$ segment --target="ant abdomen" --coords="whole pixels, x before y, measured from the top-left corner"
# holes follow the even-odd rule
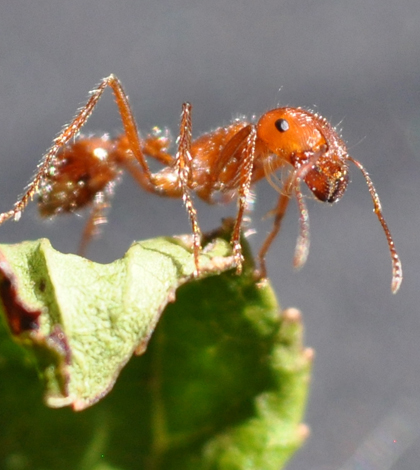
[[[38,196],[38,206],[40,214],[44,217],[50,217],[60,213],[74,212],[93,204],[96,195],[108,189],[111,182],[115,181],[120,171],[115,163],[115,153],[116,143],[106,135],[99,137],[80,137],[74,142],[63,147],[47,171],[40,185]]]

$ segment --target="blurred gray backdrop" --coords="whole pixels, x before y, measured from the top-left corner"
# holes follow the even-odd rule
[[[269,253],[269,272],[283,307],[296,306],[304,313],[306,344],[316,349],[313,381],[306,421],[313,431],[306,444],[289,465],[290,470],[418,469],[420,458],[420,324],[419,248],[420,210],[420,4],[418,0],[310,0],[228,1],[196,2],[185,0],[161,1],[74,0],[57,2],[52,0],[13,1],[0,3],[0,211],[8,210],[34,171],[37,162],[61,127],[69,121],[94,85],[110,72],[117,74],[127,89],[140,128],[148,132],[153,125],[168,126],[176,133],[182,101],[192,101],[194,135],[227,123],[238,114],[258,115],[281,104],[315,109],[339,127],[353,157],[360,160],[370,172],[382,201],[384,212],[403,262],[405,278],[400,292],[395,296],[390,293],[391,264],[385,237],[373,211],[369,193],[361,173],[352,168],[352,183],[341,201],[331,207],[308,199],[312,246],[306,266],[297,273],[291,267],[299,220],[295,204],[290,207],[280,235]],[[103,236],[90,247],[89,256],[106,263],[122,255],[134,239],[189,232],[189,223],[181,202],[144,194],[127,175],[118,188]],[[0,228],[1,242],[48,236],[59,250],[75,252],[85,218],[70,216],[50,222],[40,221],[33,203],[19,223],[9,222]],[[250,239],[257,250],[271,224],[260,219],[275,203],[277,195],[266,182],[258,184],[253,226],[258,232]],[[110,93],[106,95],[88,125],[87,130],[117,132],[122,127]],[[198,203],[200,222],[205,230],[217,227],[221,218],[235,213],[235,206],[217,208]]]

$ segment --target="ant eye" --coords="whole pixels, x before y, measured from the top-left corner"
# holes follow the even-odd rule
[[[283,119],[279,119],[275,122],[275,126],[279,132],[284,132],[288,130],[289,128],[289,124],[287,120]]]

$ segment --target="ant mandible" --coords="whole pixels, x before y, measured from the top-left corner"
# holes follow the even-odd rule
[[[141,138],[125,92],[118,78],[111,75],[101,81],[72,121],[57,137],[39,165],[37,172],[12,210],[0,214],[0,224],[12,217],[17,221],[29,202],[37,193],[41,216],[53,216],[59,213],[72,212],[90,205],[92,210],[82,236],[81,253],[95,232],[98,224],[104,222],[106,209],[116,180],[121,171],[127,170],[143,189],[158,195],[183,199],[192,225],[195,274],[199,273],[199,256],[201,249],[201,234],[191,194],[193,192],[207,203],[215,203],[218,193],[225,202],[237,196],[238,208],[231,239],[237,272],[241,272],[243,259],[240,238],[241,227],[251,194],[251,186],[266,177],[280,194],[274,211],[274,225],[259,252],[260,277],[266,277],[265,257],[277,233],[291,197],[295,196],[299,212],[299,232],[293,264],[298,268],[305,263],[309,248],[309,218],[301,186],[302,180],[318,200],[331,203],[338,202],[349,184],[348,162],[352,162],[363,173],[373,202],[374,210],[387,238],[392,261],[392,292],[396,294],[402,281],[402,266],[388,227],[384,219],[379,198],[372,181],[362,164],[349,155],[345,145],[332,126],[321,116],[299,108],[285,107],[272,110],[264,113],[255,125],[240,118],[192,141],[191,104],[183,103],[177,153],[174,157],[168,153],[170,137],[157,133]],[[125,132],[116,138],[80,136],[72,142],[88,119],[107,86],[113,90]],[[291,170],[281,188],[272,180],[274,173],[287,167]],[[145,157],[153,158],[164,166],[160,171],[152,174]]]

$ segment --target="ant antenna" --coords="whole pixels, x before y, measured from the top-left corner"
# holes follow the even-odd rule
[[[392,262],[392,272],[393,276],[392,278],[391,289],[394,294],[399,290],[403,277],[402,267],[400,259],[395,248],[391,234],[383,216],[382,209],[379,197],[371,179],[368,173],[362,164],[358,161],[347,155],[348,160],[352,161],[355,166],[360,169],[366,181],[373,202],[375,215],[377,215],[378,219],[381,224],[387,239]]]

